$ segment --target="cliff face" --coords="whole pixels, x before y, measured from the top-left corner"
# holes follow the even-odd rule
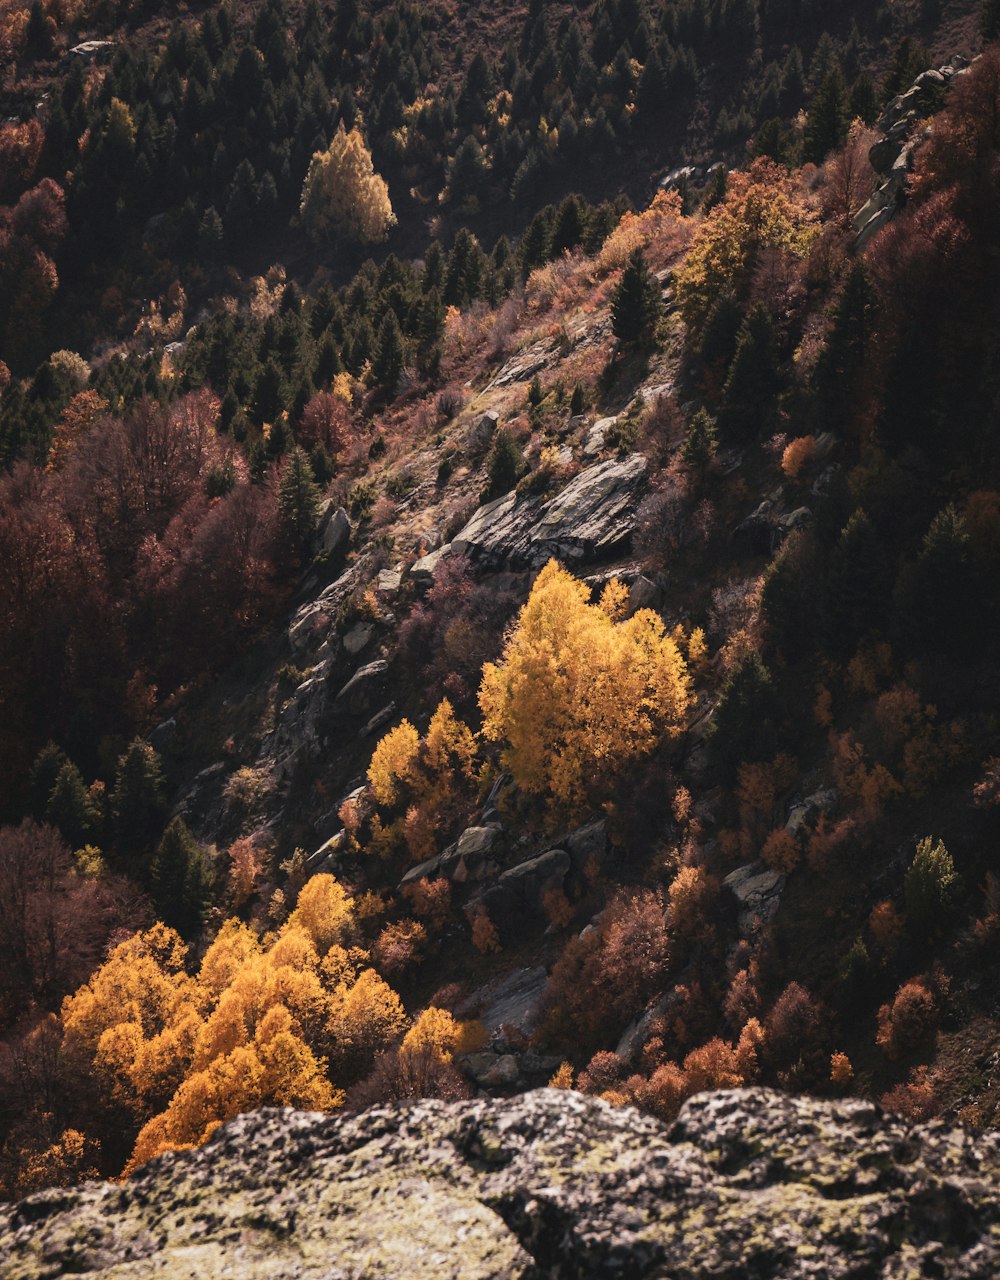
[[[503,1102],[421,1103],[339,1117],[267,1109],[235,1119],[201,1150],[163,1156],[127,1182],[49,1191],[0,1210],[0,1249],[5,1280],[60,1276],[302,1278],[352,1280],[373,1277],[539,1280],[543,1277],[893,1277],[994,1277],[1000,1270],[1000,1143],[936,1125],[913,1128],[891,1120],[870,1104],[793,1098],[760,1089],[706,1094],[689,1101],[671,1130],[650,1118],[571,1092],[542,1090]]]

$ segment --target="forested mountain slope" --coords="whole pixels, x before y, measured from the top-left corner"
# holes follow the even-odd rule
[[[1000,536],[997,412],[1000,64],[991,5],[842,6],[828,31],[822,5],[690,4],[492,7],[486,21],[439,6],[238,7],[197,13],[8,11],[0,301],[0,754],[5,780],[0,848],[1,1178],[5,1196],[137,1168],[156,1154],[203,1143],[221,1122],[264,1103],[329,1110],[403,1098],[515,1092],[548,1081],[671,1118],[694,1092],[750,1084],[880,1099],[906,1116],[994,1124],[998,902],[997,576]],[[113,42],[71,53],[82,36]]]

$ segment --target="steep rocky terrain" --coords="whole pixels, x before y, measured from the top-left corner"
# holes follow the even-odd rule
[[[225,1125],[203,1149],[159,1158],[124,1185],[102,1184],[45,1192],[0,1213],[0,1244],[7,1280],[37,1280],[69,1274],[114,1277],[290,1277],[353,1280],[372,1277],[533,1280],[581,1277],[711,1277],[838,1278],[946,1276],[954,1280],[994,1277],[1000,1264],[1000,1145],[939,1125],[909,1128],[864,1102],[824,1102],[757,1089],[703,1094],[688,1102],[671,1130],[633,1111],[565,1091],[543,1090],[505,1102],[423,1103],[380,1107],[347,1119],[271,1108]]]

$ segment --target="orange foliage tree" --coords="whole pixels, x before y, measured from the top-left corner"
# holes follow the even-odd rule
[[[366,953],[354,947],[353,902],[333,877],[320,874],[303,885],[295,910],[269,946],[238,920],[227,921],[207,951],[196,974],[188,973],[189,956],[178,935],[161,923],[120,943],[86,985],[63,1004],[65,1051],[82,1069],[94,1073],[107,1100],[119,1106],[138,1128],[128,1168],[134,1168],[162,1152],[203,1143],[220,1123],[245,1110],[270,1102],[330,1111],[342,1102],[344,1094],[329,1075],[349,1084],[370,1068],[376,1054],[390,1045],[406,1027],[399,996],[365,963]]]
[[[574,817],[593,807],[636,760],[651,753],[664,738],[680,733],[691,699],[689,674],[676,643],[652,610],[640,610],[627,620],[614,621],[617,595],[608,591],[601,605],[589,604],[589,588],[552,560],[540,573],[498,663],[486,663],[478,699],[484,716],[483,733],[488,739],[503,742],[502,759],[523,791],[547,798],[553,818]]]

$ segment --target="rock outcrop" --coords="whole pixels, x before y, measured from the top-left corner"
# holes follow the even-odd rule
[[[955,78],[964,74],[969,65],[964,58],[957,56],[938,69],[930,69],[918,76],[909,90],[893,99],[886,107],[876,126],[882,137],[870,149],[869,159],[879,181],[875,191],[853,220],[856,237],[856,248],[860,249],[895,216],[905,200],[906,190],[917,152],[930,133],[922,122],[941,108],[948,88]]]
[[[162,1156],[125,1183],[52,1190],[0,1210],[0,1252],[5,1280],[39,1280],[68,1274],[138,1280],[150,1277],[359,1280],[363,1277],[523,1280],[617,1277],[716,1280],[948,1276],[950,1280],[985,1280],[1000,1273],[1000,1144],[936,1124],[913,1129],[861,1101],[831,1102],[750,1090],[700,1095],[687,1103],[674,1126],[569,1091],[543,1090],[503,1101],[397,1104],[341,1117],[267,1109],[235,1119],[199,1150]]]
[[[639,453],[620,459],[610,459],[584,468],[560,493],[547,501],[511,492],[480,507],[451,543],[430,553],[412,565],[411,574],[419,583],[428,584],[443,556],[462,553],[488,569],[520,569],[540,566],[553,556],[569,563],[585,563],[607,559],[628,546],[634,531],[640,495],[646,483],[647,459]]]

